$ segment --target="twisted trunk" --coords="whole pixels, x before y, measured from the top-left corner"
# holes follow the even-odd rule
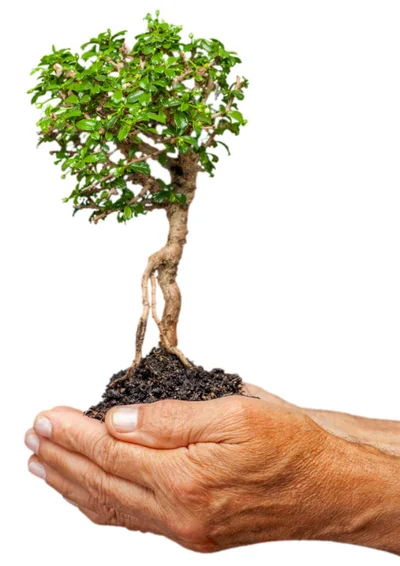
[[[169,345],[173,347],[178,345],[177,328],[181,307],[181,293],[176,280],[178,268],[182,256],[188,230],[187,226],[188,218],[188,205],[184,208],[178,204],[173,204],[167,212],[167,216],[169,223],[169,232],[164,257],[158,268],[158,282],[162,291],[165,303],[164,309],[161,320],[161,342],[163,346]]]
[[[188,232],[188,214],[190,205],[195,195],[197,170],[197,159],[187,155],[178,157],[177,165],[171,168],[171,178],[174,192],[184,194],[186,198],[186,204],[181,206],[178,202],[170,203],[166,209],[169,226],[168,238],[164,247],[149,257],[148,263],[142,278],[142,297],[143,311],[138,325],[136,337],[136,355],[131,370],[140,362],[142,354],[142,347],[145,335],[150,307],[154,319],[158,326],[160,334],[160,343],[163,347],[177,355],[183,363],[188,364],[186,358],[177,348],[178,342],[177,329],[181,307],[181,294],[176,279],[179,265]],[[157,281],[162,291],[165,304],[161,320],[157,317],[156,308],[156,297],[155,274],[157,274]],[[149,281],[152,285],[151,305],[149,299]]]

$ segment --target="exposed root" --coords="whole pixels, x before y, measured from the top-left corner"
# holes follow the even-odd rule
[[[145,273],[142,280],[142,300],[143,308],[141,317],[138,324],[136,336],[136,340],[135,365],[139,363],[141,359],[142,349],[144,339],[147,326],[147,322],[150,308],[148,297],[148,284],[149,278]]]
[[[165,348],[171,353],[177,356],[182,363],[184,365],[189,367],[192,366],[192,365],[182,352],[177,347],[173,347],[165,345]]]
[[[151,304],[152,316],[159,329],[160,335],[161,339],[163,334],[163,333],[161,321],[158,316],[157,314],[156,303],[156,279],[153,273],[150,278],[151,284]]]
[[[142,300],[143,310],[137,327],[136,338],[136,345],[135,358],[132,364],[128,370],[128,375],[132,375],[134,368],[139,364],[142,357],[142,349],[147,326],[147,324],[150,306],[148,295],[148,283],[154,269],[154,256],[151,256],[145,271],[142,277]]]

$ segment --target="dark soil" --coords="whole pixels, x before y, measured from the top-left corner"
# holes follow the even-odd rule
[[[88,416],[103,421],[108,410],[114,406],[141,403],[151,403],[163,399],[173,399],[195,401],[210,400],[215,398],[237,394],[244,395],[242,379],[236,374],[227,374],[221,369],[214,369],[208,372],[201,366],[186,366],[174,355],[161,348],[153,348],[151,352],[141,361],[130,378],[126,377],[127,370],[123,370],[112,376],[104,394],[101,402],[93,406],[84,413]]]

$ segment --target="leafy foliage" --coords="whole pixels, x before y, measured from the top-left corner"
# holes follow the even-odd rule
[[[180,35],[181,27],[160,21],[157,11],[155,18],[147,14],[148,30],[137,36],[132,50],[125,44],[125,30],[114,34],[109,30],[83,44],[81,54],[72,53],[69,49],[52,49],[52,53],[44,56],[32,73],[38,73],[37,85],[28,92],[33,93],[31,102],[45,111],[39,122],[39,143],[56,141],[55,163],[61,165],[63,176],[72,175],[78,183],[66,201],[72,200],[75,211],[84,208],[92,209],[91,220],[96,222],[114,212],[121,222],[156,208],[165,208],[171,201],[185,205],[185,196],[153,175],[148,161],[155,160],[169,171],[180,155],[187,155],[199,164],[199,170],[213,174],[218,157],[209,150],[221,142],[217,138],[227,131],[237,135],[246,122],[238,108],[238,102],[244,98],[243,89],[249,85],[247,79],[230,80],[231,69],[241,61],[235,52],[227,51],[222,43],[215,39],[196,39],[191,35],[185,44]],[[136,194],[135,185],[142,187]]]

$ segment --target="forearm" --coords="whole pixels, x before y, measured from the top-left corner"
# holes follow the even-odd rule
[[[355,544],[388,551],[400,555],[400,460],[394,457],[385,455],[372,448],[338,440],[334,447],[327,456],[327,474],[326,493],[322,493],[319,504],[325,507],[324,522],[315,538]]]
[[[309,409],[302,409],[302,411],[310,417],[320,426],[329,432],[346,440],[372,446],[388,454],[396,456],[400,456],[400,422],[386,420],[370,419],[337,412]]]

